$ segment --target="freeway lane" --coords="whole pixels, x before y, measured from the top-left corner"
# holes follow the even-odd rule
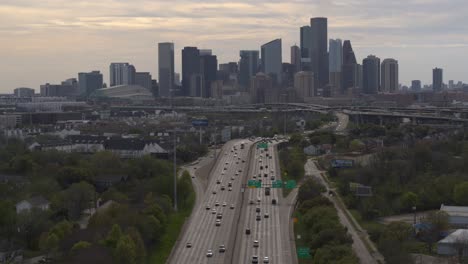
[[[236,231],[235,220],[240,212],[237,204],[240,198],[242,179],[246,173],[249,156],[249,152],[252,142],[248,140],[236,140],[229,142],[224,146],[214,167],[211,174],[204,198],[197,208],[194,208],[193,215],[175,250],[170,263],[178,263],[182,264],[191,263],[224,263],[229,251],[233,250],[233,241],[231,238]],[[221,226],[216,226],[217,213],[222,213]],[[218,250],[220,245],[226,245],[226,252],[221,254]],[[212,250],[213,256],[208,258],[206,255],[208,250]],[[232,182],[232,191],[229,191],[228,183]],[[240,146],[243,141],[245,148],[242,150]],[[186,243],[191,243],[191,248],[186,247]],[[212,214],[212,209],[216,210],[216,214]],[[210,210],[205,210],[208,205]],[[225,190],[221,190],[222,185]],[[214,190],[217,194],[212,194]],[[231,205],[235,206],[231,210]],[[219,179],[220,183],[216,183]],[[215,205],[219,202],[219,206]],[[226,202],[226,206],[222,205]]]
[[[232,263],[252,263],[252,256],[258,256],[258,263],[263,263],[265,257],[268,257],[269,263],[290,263],[285,257],[283,246],[283,239],[281,235],[281,229],[286,227],[281,227],[280,220],[280,205],[273,205],[271,200],[276,199],[277,203],[281,203],[282,199],[281,189],[271,189],[270,195],[265,195],[265,188],[258,189],[247,189],[244,201],[242,208],[241,221],[237,235],[238,235],[234,257]],[[272,178],[279,179],[280,170],[277,166],[276,159],[276,153],[274,150],[274,145],[272,143],[266,151],[258,149],[254,149],[254,161],[251,165],[248,175],[250,179],[256,180],[261,179],[263,184],[271,186]],[[254,247],[254,240],[258,240],[258,247]],[[250,228],[251,234],[247,235],[245,230]],[[265,213],[268,213],[268,218],[265,217]],[[258,216],[260,220],[256,220]],[[260,212],[257,211],[259,207]]]

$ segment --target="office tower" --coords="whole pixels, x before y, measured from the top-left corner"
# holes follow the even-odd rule
[[[343,50],[342,43],[341,39],[330,39],[329,42],[329,71],[330,73],[335,72],[341,72],[341,70],[343,59]]]
[[[329,82],[329,71],[328,48],[328,41],[327,22],[327,18],[318,17],[316,18],[311,18],[311,28],[312,38],[311,36],[312,44],[310,49],[311,63],[311,71],[314,72],[314,79],[316,83],[315,88],[322,88],[326,86]]]
[[[356,88],[357,84],[356,74],[357,66],[357,61],[353,50],[351,44],[350,40],[345,40],[343,43],[343,54],[342,52],[343,59],[341,75],[341,93],[348,94],[348,90],[351,89]]]
[[[294,89],[296,93],[296,98],[300,101],[304,101],[304,97],[313,97],[316,93],[314,87],[315,82],[314,79],[314,73],[309,71],[303,71],[296,73],[294,77]]]
[[[210,98],[211,96],[211,83],[216,80],[217,76],[217,68],[218,70],[217,57],[214,55],[201,55],[200,58],[200,74],[202,77],[202,92],[201,96],[205,98]]]
[[[150,73],[148,72],[136,72],[135,77],[135,82],[134,84],[141,86],[151,91],[152,89],[152,77]]]
[[[281,78],[282,82],[282,88],[294,87],[293,86],[294,82],[295,66],[289,63],[282,63],[282,74]]]
[[[158,58],[159,80],[159,97],[168,97],[172,96],[172,91],[174,87],[174,43],[164,42],[166,43],[158,43]]]
[[[78,82],[75,78],[71,78],[64,81],[59,84],[51,84],[47,83],[43,85],[40,85],[40,94],[41,96],[52,97],[61,97],[74,96],[77,94],[78,88]]]
[[[190,96],[197,97],[202,97],[203,95],[203,76],[200,74],[193,74],[191,75],[190,84]]]
[[[366,94],[377,94],[380,90],[380,59],[377,57],[373,55],[369,55],[368,57],[363,60],[362,69],[363,67],[363,90],[362,92]]]
[[[157,81],[158,80],[153,79],[151,82],[152,86],[151,85],[151,90],[154,97],[159,97],[159,85]]]
[[[35,93],[35,90],[31,88],[22,87],[14,89],[14,96],[19,97],[33,97]]]
[[[363,88],[363,65],[360,64],[356,64],[355,67],[354,72],[354,76],[355,84],[354,91],[356,94],[360,93]],[[358,92],[358,93],[355,92],[359,91]]]
[[[311,51],[310,51],[312,44],[312,34],[311,27],[309,26],[304,26],[300,28],[300,38],[301,60],[301,70],[304,71],[310,71],[311,69]]]
[[[420,80],[412,80],[411,90],[417,92],[421,91],[422,87],[421,82]]]
[[[301,49],[296,45],[295,45],[291,47],[291,62],[290,62],[294,67],[294,72],[298,72],[301,71]]]
[[[273,82],[270,76],[264,73],[260,72],[259,71],[251,80],[251,86],[250,93],[252,100],[253,103],[266,103],[273,89]]]
[[[237,74],[238,72],[238,63],[236,62],[229,62],[227,63],[219,64],[219,70],[222,71],[223,71],[229,74]]]
[[[125,85],[130,85],[135,83],[135,73],[136,71],[134,66],[128,63],[111,63],[110,66],[110,86]]]
[[[441,91],[443,87],[443,69],[439,68],[434,68],[433,71],[433,90],[436,91]]]
[[[275,39],[261,46],[261,60],[262,72],[263,72],[271,76],[274,84],[280,84],[282,79],[282,44],[281,39]]]
[[[78,73],[78,78],[79,94],[86,97],[90,95],[95,91],[102,88],[103,86],[103,75],[98,71],[91,71],[93,72],[85,73]]]
[[[450,89],[454,89],[455,88],[455,84],[454,80],[449,80],[448,88]]]
[[[381,88],[383,92],[388,93],[393,93],[397,91],[399,86],[399,70],[398,61],[394,59],[388,58],[390,59],[384,59],[381,65]]]
[[[259,52],[255,50],[241,50],[240,52],[239,71],[239,83],[240,85],[243,89],[243,91],[248,91],[250,87],[251,83],[251,78],[258,72],[259,56]]]
[[[200,50],[196,47],[185,47],[182,51],[182,95],[187,96],[196,96],[190,93],[192,87],[190,87],[192,75],[196,74],[200,74]]]

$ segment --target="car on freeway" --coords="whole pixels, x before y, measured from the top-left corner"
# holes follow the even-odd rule
[[[272,204],[275,205],[277,204],[277,200],[276,199],[272,199]]]
[[[273,176],[272,175],[270,179],[273,181],[275,180],[275,177]]]
[[[269,257],[265,256],[263,259],[263,263],[266,264],[264,263],[269,263]]]
[[[264,173],[264,176],[265,178],[269,176],[268,175],[267,173]]]
[[[206,254],[207,257],[212,257],[213,255],[213,251],[210,249],[209,249]]]
[[[252,205],[254,204],[254,201],[253,200],[249,200],[249,204]]]
[[[223,191],[225,190],[225,186],[223,184],[221,187],[222,192]]]
[[[221,205],[224,207],[228,206],[227,205],[227,203],[225,202]]]
[[[264,218],[269,218],[269,216],[268,212],[265,212],[264,214]]]
[[[232,191],[232,189],[233,188],[229,187],[228,191]]]
[[[193,174],[192,173],[191,178],[195,178],[195,175]]]
[[[232,182],[228,182],[228,187],[232,187]]]
[[[217,179],[216,183],[219,184],[221,184],[221,180],[219,179]]]
[[[225,244],[224,246],[223,244],[219,246],[219,251],[220,253],[224,253],[226,250]]]
[[[258,259],[259,261],[258,256],[254,255],[253,257],[252,255],[252,263],[256,264],[257,262],[258,264]]]
[[[232,176],[231,179],[232,180],[236,179]]]
[[[217,219],[215,225],[216,226],[220,226],[221,224],[221,220],[219,219]]]
[[[223,214],[222,213],[218,213],[216,217],[218,219],[222,219]]]
[[[256,207],[256,212],[259,213],[260,213],[260,207]]]
[[[268,169],[268,165],[265,165],[265,169]]]
[[[212,214],[216,214],[216,209],[213,208],[211,211]]]
[[[258,248],[259,246],[259,241],[258,240],[254,240],[253,243],[253,247]]]
[[[189,242],[186,243],[186,248],[191,248],[192,246],[193,245]]]
[[[230,207],[230,209],[234,209],[235,208],[234,204],[231,204]]]
[[[216,200],[215,206],[219,206],[221,204],[217,201]]]
[[[256,221],[260,221],[261,220],[261,216],[259,215],[256,216]]]
[[[261,198],[259,197],[257,197],[257,203],[260,203],[261,202]]]
[[[210,205],[207,204],[206,206],[206,210],[210,210]]]
[[[216,194],[218,193],[214,190],[213,189],[212,194],[216,195],[214,194]]]
[[[247,234],[245,235],[250,235],[251,233],[251,232],[250,228],[247,228],[245,232]]]
[[[245,160],[242,160],[242,163],[245,163]]]

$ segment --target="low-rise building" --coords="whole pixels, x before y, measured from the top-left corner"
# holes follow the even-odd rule
[[[36,196],[25,200],[21,201],[16,204],[16,210],[17,214],[18,214],[24,211],[28,211],[34,208],[40,209],[40,210],[44,211],[48,210],[50,206],[50,202],[48,200],[41,196]]]
[[[468,207],[458,206],[447,206],[442,204],[440,210],[441,211],[443,211],[447,213],[449,217],[449,224],[453,227],[468,227]]]
[[[458,229],[437,243],[437,252],[439,255],[452,256],[457,256],[468,257],[468,229]]]

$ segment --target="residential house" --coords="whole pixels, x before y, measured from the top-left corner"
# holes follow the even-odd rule
[[[103,191],[109,188],[122,182],[124,182],[128,179],[128,175],[98,175],[93,181],[95,186],[98,191]]]
[[[28,211],[34,208],[36,208],[44,211],[48,210],[50,206],[50,202],[48,200],[41,196],[37,196],[21,201],[16,204],[16,210],[17,214],[18,214],[24,211]]]
[[[443,211],[447,213],[449,217],[449,224],[454,227],[468,227],[468,207],[458,206],[447,206],[442,204],[440,210],[441,211]]]
[[[437,252],[439,255],[452,256],[457,256],[468,257],[468,229],[458,229],[437,243]]]

